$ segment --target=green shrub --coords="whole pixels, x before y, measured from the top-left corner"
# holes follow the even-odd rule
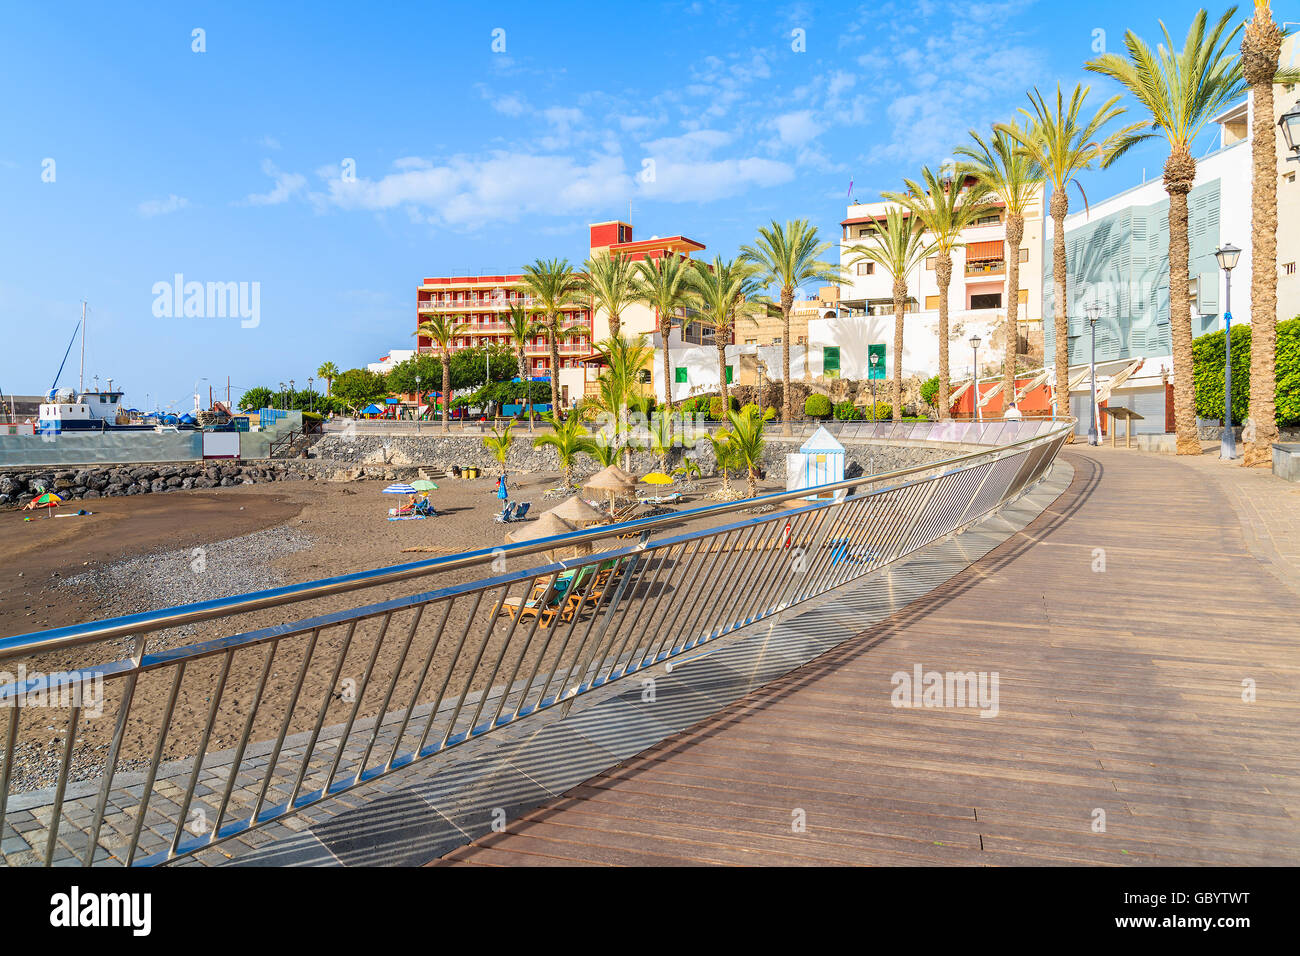
[[[936,400],[939,387],[939,377],[936,375],[922,383],[919,390],[920,398],[927,404],[933,406],[936,404]]]
[[[713,396],[708,399],[707,415],[710,420],[721,421],[726,419],[725,409],[729,406],[732,411],[738,411],[740,407],[739,402],[734,396],[730,396],[725,406],[721,396]]]
[[[1280,428],[1300,424],[1300,317],[1277,324],[1275,378],[1276,421]],[[1224,332],[1216,331],[1199,337],[1193,341],[1193,376],[1196,412],[1199,417],[1220,421],[1224,415]],[[1232,329],[1232,354],[1233,422],[1239,424],[1249,415],[1251,327],[1243,324]]]
[[[892,404],[888,403],[881,403],[877,402],[875,408],[875,414],[874,419],[877,421],[892,419]],[[926,421],[926,418],[916,418],[917,421]],[[866,417],[870,417],[870,408]]]
[[[832,413],[832,406],[829,398],[819,393],[815,393],[808,396],[805,402],[804,409],[805,415],[811,418],[828,418]]]
[[[774,406],[768,406],[763,414],[763,421],[769,421],[774,420],[778,412]]]
[[[834,416],[836,420],[846,421],[853,420],[858,420],[865,417],[862,412],[850,401],[845,401],[834,405]]]

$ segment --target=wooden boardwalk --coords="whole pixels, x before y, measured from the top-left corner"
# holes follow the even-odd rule
[[[1076,470],[1070,488],[1030,526],[922,600],[716,714],[438,861],[490,865],[647,864],[1031,864],[1297,864],[1300,852],[1300,595],[1250,549],[1238,511],[1196,470],[1174,459],[1077,446],[1063,453]],[[892,675],[922,670],[997,673],[997,716],[969,707],[894,707]]]

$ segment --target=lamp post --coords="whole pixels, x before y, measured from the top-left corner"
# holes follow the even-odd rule
[[[309,410],[314,413],[314,390],[313,386],[314,378],[309,376],[307,381],[309,394]]]
[[[280,401],[280,408],[283,408],[285,401],[285,382],[279,383]]]
[[[1100,315],[1101,305],[1095,302],[1086,307],[1090,330],[1091,345],[1090,368],[1090,423],[1088,435],[1088,443],[1095,446],[1100,444],[1100,436],[1098,431],[1097,412],[1097,398],[1095,358],[1095,335],[1096,323]]]
[[[1241,250],[1231,244],[1226,244],[1215,251],[1215,255],[1226,279],[1225,318],[1225,406],[1224,426],[1221,436],[1220,458],[1225,461],[1237,458],[1232,420],[1231,361],[1231,272],[1238,262]],[[1293,112],[1297,112],[1297,122],[1300,122],[1300,105]]]
[[[872,407],[871,420],[873,424],[876,422],[876,391],[874,370],[878,363],[878,355],[873,352],[869,355],[869,360],[872,371],[868,373],[871,386],[871,395]]]
[[[981,421],[979,405],[980,398],[978,376],[978,349],[982,340],[978,334],[973,334],[969,341],[973,351],[973,360],[972,377],[974,418],[977,423]]]
[[[294,400],[295,394],[295,384],[293,379],[289,379],[289,389],[286,400],[286,410],[288,410],[288,401]]]
[[[1281,116],[1278,124],[1282,131],[1288,150],[1295,155],[1287,157],[1290,161],[1300,159],[1300,99],[1292,108]]]

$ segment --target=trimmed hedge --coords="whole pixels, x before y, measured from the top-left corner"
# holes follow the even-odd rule
[[[811,418],[829,418],[832,413],[832,404],[828,397],[819,393],[815,393],[808,396],[805,402],[804,409],[805,415]]]
[[[1216,331],[1196,338],[1193,343],[1193,372],[1196,412],[1199,417],[1219,421],[1224,417],[1224,331]],[[1276,420],[1279,428],[1300,424],[1300,317],[1278,323],[1276,355]],[[1233,327],[1231,350],[1233,390],[1233,424],[1241,424],[1249,413],[1251,331],[1249,326],[1242,324]]]
[[[933,406],[936,404],[936,400],[939,387],[939,377],[936,375],[923,382],[920,386],[919,393],[922,400],[928,405]]]
[[[835,404],[834,408],[834,415],[835,419],[844,421],[851,420],[859,420],[865,418],[865,414],[850,401],[846,401]]]

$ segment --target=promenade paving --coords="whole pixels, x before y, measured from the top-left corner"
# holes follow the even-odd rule
[[[1068,488],[1033,520],[1008,534],[972,564],[883,618],[858,617],[853,636],[687,728],[445,855],[440,864],[514,865],[639,864],[1293,865],[1300,860],[1300,608],[1296,589],[1300,495],[1266,472],[1218,462],[1073,445],[1060,458],[1074,470]],[[927,698],[899,700],[896,677],[917,670],[998,677],[996,716],[988,706],[927,706]],[[851,595],[825,610],[842,626],[858,614]],[[814,634],[825,623],[807,615],[788,626]]]

